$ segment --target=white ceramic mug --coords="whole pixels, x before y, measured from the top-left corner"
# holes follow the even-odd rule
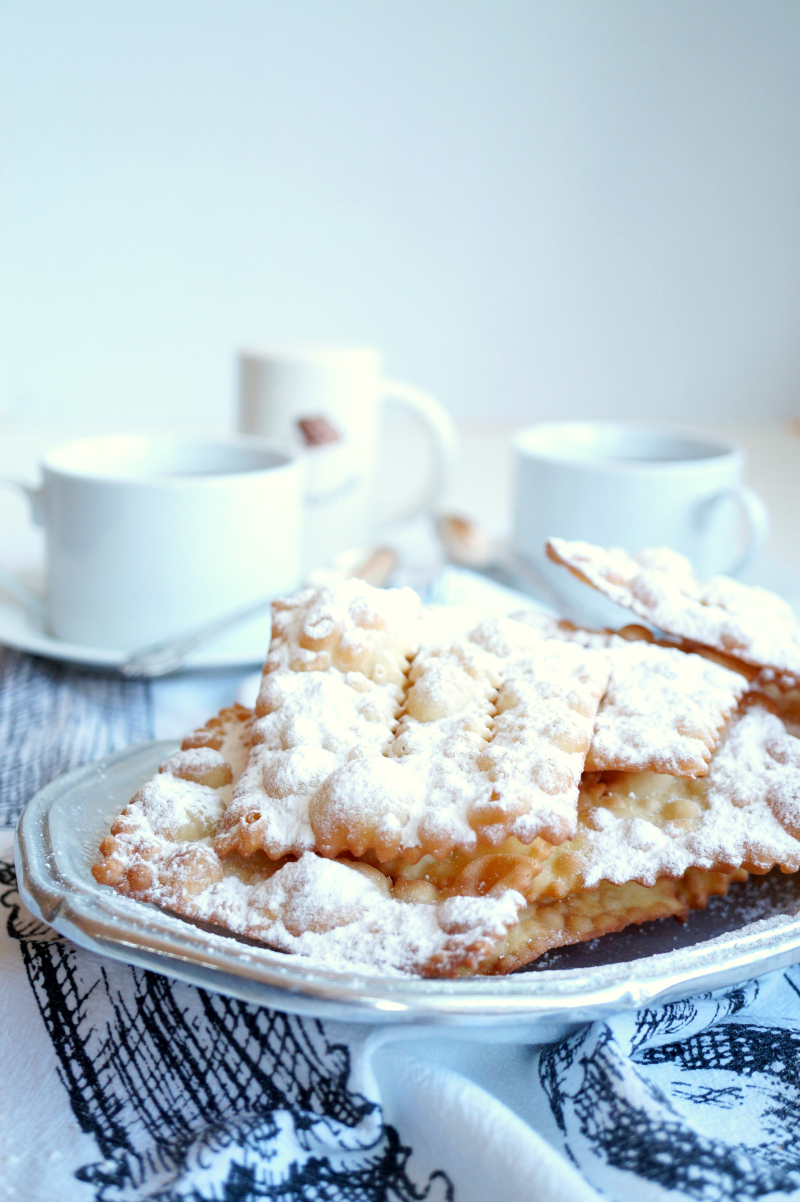
[[[243,353],[239,357],[239,395],[238,426],[242,432],[289,440],[306,451],[307,469],[305,536],[305,567],[317,568],[345,549],[368,546],[376,536],[378,504],[375,478],[381,405],[384,400],[391,399],[408,408],[423,425],[433,449],[433,471],[411,511],[389,513],[386,520],[400,520],[433,509],[446,487],[454,455],[455,439],[454,426],[440,404],[419,387],[383,377],[380,352],[371,347],[301,346]]]
[[[89,647],[127,651],[182,632],[246,604],[294,589],[301,580],[301,536],[304,463],[296,454],[258,439],[214,439],[125,436],[85,438],[50,449],[42,461],[42,485],[38,488],[3,480],[23,489],[31,503],[34,520],[44,527],[46,538],[46,595],[43,606],[14,576],[2,571],[0,583],[40,617],[57,639]]]
[[[742,483],[745,459],[742,450],[716,437],[662,427],[611,422],[567,422],[533,425],[515,436],[514,547],[574,612],[607,622],[621,614],[544,556],[544,543],[550,535],[635,551],[648,546],[668,546],[690,558],[701,579],[717,573],[739,574],[766,543],[770,523],[765,503]]]

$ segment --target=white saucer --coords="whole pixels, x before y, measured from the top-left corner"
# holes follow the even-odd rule
[[[65,642],[48,633],[21,604],[7,593],[0,591],[0,644],[46,658],[79,664],[111,668],[119,666],[129,655],[129,651],[90,647]],[[219,668],[247,668],[260,665],[264,660],[269,643],[271,623],[270,614],[266,613],[252,620],[199,648],[186,659],[185,670],[203,670]]]

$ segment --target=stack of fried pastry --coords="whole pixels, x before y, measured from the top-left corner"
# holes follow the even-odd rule
[[[255,712],[234,706],[194,733],[129,802],[102,843],[94,878],[124,894],[329,967],[446,977],[510,972],[552,949],[659,917],[684,916],[750,873],[800,870],[800,624],[779,597],[720,577],[701,586],[684,558],[661,548],[636,555],[553,539],[547,546],[550,556],[647,622],[615,632],[585,630],[538,612],[476,622],[443,608],[425,610],[412,590],[378,590],[355,580],[275,603],[272,638]]]

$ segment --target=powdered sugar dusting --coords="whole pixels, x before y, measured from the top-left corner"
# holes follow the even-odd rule
[[[160,773],[139,790],[130,803],[130,809],[141,816],[143,832],[175,843],[202,831],[208,833],[215,829],[222,817],[230,793],[230,789],[215,789],[166,774]]]
[[[650,771],[682,776],[702,776],[727,720],[747,688],[745,677],[704,657],[655,643],[650,639],[621,637],[611,631],[588,631],[535,612],[515,615],[516,619],[536,629],[543,636],[604,650],[611,665],[611,676],[600,706],[585,767],[587,771]],[[642,628],[628,628],[630,633],[645,633]]]
[[[689,867],[729,869],[744,866],[764,871],[776,864],[795,872],[800,865],[800,741],[786,731],[779,717],[757,703],[733,718],[728,736],[713,757],[707,777],[692,781],[642,774],[616,780],[593,807],[587,800],[585,819],[586,831],[581,841],[582,881],[587,888],[604,879],[618,884],[632,879],[650,885],[660,876],[680,877]],[[651,797],[654,820],[626,815],[638,795]]]
[[[444,901],[439,905],[402,901],[392,896],[390,880],[366,865],[324,859],[312,853],[275,863],[257,855],[245,862],[235,855],[222,862],[213,849],[213,839],[230,795],[230,785],[214,789],[162,771],[141,787],[115,824],[117,832],[103,842],[103,858],[95,868],[96,878],[128,895],[194,919],[201,920],[340,970],[395,974],[422,973],[445,976],[473,970],[501,943],[524,903],[522,895],[509,888],[492,897]]]
[[[445,645],[425,647],[413,661],[410,678],[414,681],[396,739],[388,754],[401,758],[409,773],[418,774],[416,817],[418,842],[441,857],[455,845],[469,850],[478,834],[484,844],[497,845],[511,832],[527,843],[545,831],[560,840],[574,831],[578,786],[598,702],[609,672],[605,657],[545,641],[508,619],[491,619],[481,623],[464,638]]]
[[[275,859],[289,852],[299,854],[316,846],[308,806],[320,786],[338,768],[346,764],[352,753],[380,755],[391,742],[403,697],[408,660],[418,643],[421,608],[418,596],[409,589],[379,590],[359,581],[346,581],[321,590],[308,590],[275,607],[273,637],[257,704],[251,753],[219,835],[217,847],[222,855],[236,849],[247,854],[260,847]]]
[[[789,605],[771,592],[720,575],[700,585],[688,560],[667,548],[648,549],[632,555],[619,548],[603,549],[584,542],[570,542],[555,538],[548,541],[547,553],[620,605],[632,610],[665,632],[723,652],[749,663],[800,677],[800,623]]]
[[[694,654],[643,642],[618,641],[608,651],[613,673],[601,705],[586,766],[588,770],[649,770],[676,775],[704,775],[723,726],[748,686],[744,676]]]
[[[200,776],[208,773],[226,762],[224,755],[220,752],[207,747],[199,747],[179,751],[161,765],[160,771],[179,776],[191,772]]]
[[[495,707],[492,741],[477,763],[492,781],[496,804],[515,817],[509,832],[526,843],[541,835],[567,837],[575,830],[577,792],[599,704],[610,674],[607,656],[572,644],[531,640],[533,632],[508,619],[494,619],[480,625],[470,638],[499,656],[503,677]]]
[[[357,609],[333,587],[320,594],[302,594],[277,627],[261,690],[249,762],[237,786],[216,844],[219,854],[263,849],[273,858],[315,849],[331,857],[346,851],[358,857],[373,849],[382,862],[409,851],[425,851],[441,859],[455,847],[469,851],[481,843],[495,846],[511,832],[529,843],[541,833],[558,842],[575,832],[578,786],[596,712],[609,672],[606,656],[594,651],[542,639],[537,633],[505,618],[481,623],[467,634],[443,639],[439,615],[428,625],[417,609],[398,626],[398,597],[360,584]],[[358,664],[340,651],[346,642],[361,649]],[[410,625],[420,646],[408,664]],[[317,657],[311,665],[300,653],[310,650]],[[366,635],[353,634],[365,622]]]
[[[449,976],[464,968],[475,967],[505,936],[525,901],[520,895],[507,890],[500,898],[466,899],[474,903],[455,920],[451,904],[423,905],[397,901],[375,883],[344,862],[327,860],[308,852],[297,861],[287,863],[265,881],[243,887],[240,882],[227,881],[210,889],[200,898],[193,915],[259,939],[280,950],[308,957],[317,963],[344,970],[353,965],[371,973],[426,973],[435,969],[437,975]]]

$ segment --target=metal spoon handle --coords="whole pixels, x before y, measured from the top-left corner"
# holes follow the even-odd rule
[[[263,598],[257,601],[176,637],[169,637],[137,650],[119,665],[119,670],[125,677],[155,677],[167,674],[179,668],[194,649],[234,626],[269,609],[272,598]]]

